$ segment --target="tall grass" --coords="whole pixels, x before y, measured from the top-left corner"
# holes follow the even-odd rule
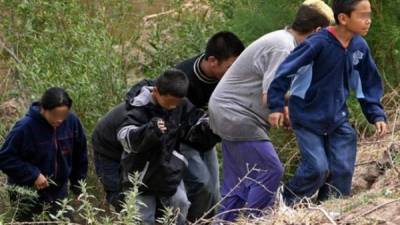
[[[295,12],[297,8],[302,1],[300,0],[285,0],[281,1],[275,0],[241,0],[237,1],[233,0],[225,0],[221,1],[215,0],[211,0],[212,5],[218,10],[227,18],[225,26],[227,28],[238,34],[243,41],[248,44],[265,34],[269,32],[283,28],[290,25]]]
[[[301,0],[199,0],[194,3],[203,7],[185,8],[183,0],[170,0],[166,3],[173,13],[163,14],[154,18],[146,25],[131,22],[132,9],[130,0],[64,1],[36,0],[24,1],[0,0],[0,32],[8,46],[15,52],[21,62],[13,64],[18,89],[12,91],[11,96],[24,96],[29,101],[37,99],[44,90],[51,86],[62,86],[71,94],[74,101],[74,110],[82,120],[89,135],[95,123],[106,111],[121,100],[126,89],[126,71],[133,68],[138,76],[154,77],[167,68],[186,58],[191,57],[203,51],[207,39],[214,33],[221,30],[228,30],[237,34],[247,45],[262,35],[290,24]],[[379,0],[371,0],[373,7],[373,26],[367,39],[385,82],[386,91],[398,90],[400,79],[400,26],[400,0],[383,1]],[[298,158],[295,141],[291,132],[273,130],[270,135],[285,165],[287,177],[291,175],[296,167]],[[369,134],[366,122],[362,115],[357,102],[353,98],[349,101],[352,122],[363,133]],[[0,121],[0,142],[2,144],[10,125]],[[91,168],[88,185],[92,186],[99,185]],[[126,58],[132,49],[141,52],[132,58]],[[10,205],[0,203],[0,215]],[[111,224],[115,217],[105,219],[100,223]],[[0,187],[0,196],[6,196],[4,189]],[[391,103],[385,106],[390,108],[394,101],[385,101]],[[92,194],[94,190],[88,189],[87,194]],[[118,46],[123,51],[115,51]]]
[[[0,0],[0,7],[5,15],[5,19],[1,20],[2,30],[7,30],[5,37],[6,42],[12,44],[14,50],[20,59],[21,63],[16,63],[19,75],[19,85],[20,91],[28,96],[28,100],[37,100],[44,91],[51,86],[59,86],[65,88],[70,94],[74,101],[74,110],[83,120],[84,126],[90,130],[101,115],[113,104],[120,101],[125,88],[125,83],[123,71],[122,57],[115,52],[112,47],[116,42],[108,33],[104,21],[106,16],[104,11],[98,10],[96,16],[91,17],[85,12],[85,8],[77,1],[43,1],[39,0],[29,1],[14,1]]]
[[[165,68],[173,66],[182,60],[197,55],[204,51],[205,45],[208,38],[214,33],[223,29],[228,29],[224,25],[226,20],[222,15],[208,7],[208,1],[205,0],[193,1],[198,3],[191,5],[185,4],[185,1],[179,0],[172,0],[170,7],[173,12],[164,15],[160,15],[151,20],[147,24],[146,29],[142,34],[146,37],[144,41],[136,43],[141,51],[141,60],[133,60],[136,62],[134,66],[140,68],[145,76],[150,77],[157,77]]]
[[[57,211],[53,212],[45,210],[40,214],[34,216],[34,222],[31,224],[47,224],[44,222],[48,221],[55,224],[83,224],[92,225],[119,224],[123,225],[126,224],[137,225],[142,224],[139,211],[139,207],[145,207],[145,205],[137,200],[137,196],[139,195],[139,174],[135,172],[129,179],[132,184],[132,188],[125,193],[126,198],[126,202],[123,204],[121,212],[115,212],[111,215],[106,213],[104,209],[96,207],[96,202],[97,200],[93,194],[93,187],[88,187],[87,183],[81,181],[80,184],[81,193],[77,196],[70,198],[66,198],[55,203],[60,207]],[[18,200],[16,204],[9,206],[9,210],[2,214],[0,214],[0,224],[10,221],[11,223],[15,222],[16,216],[16,210],[27,210],[31,206],[26,202],[37,200],[38,196],[37,191],[16,186],[10,186],[5,188],[19,197],[19,199],[24,199],[24,204],[20,204]],[[161,224],[176,224],[173,213],[171,215],[171,209],[167,208],[160,220]]]

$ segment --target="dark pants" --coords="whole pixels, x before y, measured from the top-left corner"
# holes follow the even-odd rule
[[[120,162],[109,158],[95,152],[94,155],[94,161],[96,172],[100,179],[103,185],[104,190],[106,193],[106,199],[109,204],[115,207],[116,211],[119,211],[121,208],[121,204],[120,199],[121,201],[120,190],[120,171],[119,173],[120,166]]]
[[[356,133],[347,121],[341,125],[331,133],[326,135],[318,135],[304,128],[298,128],[294,130],[300,150],[301,158],[300,164],[291,180],[287,184],[283,194],[285,201],[288,205],[292,205],[304,197],[310,197],[318,191],[318,200],[322,201],[327,199],[331,196],[336,197],[350,195],[352,178],[354,170],[356,155]]]

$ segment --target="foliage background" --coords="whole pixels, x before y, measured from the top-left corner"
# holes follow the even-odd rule
[[[125,91],[132,82],[143,77],[155,77],[163,70],[186,58],[194,56],[203,50],[208,37],[219,30],[229,30],[235,32],[247,45],[264,34],[290,24],[297,7],[303,1],[295,0],[194,0],[189,2],[181,0],[155,1],[141,1],[148,9],[157,6],[165,11],[174,10],[174,12],[156,17],[149,22],[141,22],[146,12],[137,8],[135,1],[125,0],[82,0],[62,1],[36,0],[26,1],[0,0],[0,39],[18,57],[18,63],[6,50],[0,51],[0,61],[5,62],[12,71],[10,75],[14,86],[6,91],[0,91],[0,103],[13,98],[21,98],[25,103],[19,110],[19,116],[23,115],[29,102],[37,100],[43,91],[51,86],[60,86],[66,88],[74,100],[74,110],[82,120],[89,137],[98,119],[112,107],[123,99]],[[373,27],[366,38],[371,48],[385,83],[387,96],[384,100],[389,114],[398,108],[399,96],[391,93],[399,91],[400,67],[400,0],[371,0],[373,7]],[[293,137],[290,132],[272,130],[271,135],[274,143],[286,168],[286,177],[293,173],[298,155]],[[371,132],[364,119],[357,103],[354,99],[350,99],[351,121],[357,128],[361,136],[369,136]],[[4,140],[5,136],[18,117],[2,117],[0,124],[0,145]],[[89,186],[99,186],[91,164],[91,170],[88,181]],[[0,214],[9,212],[10,206],[4,200],[0,205]],[[0,196],[7,198],[6,192],[0,186]],[[92,204],[101,207],[102,203],[97,201]],[[92,191],[101,199],[102,193]],[[3,176],[1,183],[6,183]]]

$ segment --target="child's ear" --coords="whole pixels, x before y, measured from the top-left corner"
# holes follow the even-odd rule
[[[211,66],[215,66],[219,65],[219,60],[214,56],[209,56],[207,59],[207,60]]]
[[[343,24],[341,25],[346,25],[347,23],[347,19],[348,21],[349,17],[348,15],[344,13],[340,13],[338,16],[338,18],[339,24],[337,25]]]

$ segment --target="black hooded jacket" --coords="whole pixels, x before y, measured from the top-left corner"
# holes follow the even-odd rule
[[[204,111],[197,109],[186,99],[174,110],[167,111],[156,104],[151,96],[153,85],[152,81],[144,80],[133,86],[127,94],[126,102],[117,106],[104,116],[99,122],[96,127],[92,137],[94,151],[97,153],[117,161],[121,160],[122,189],[127,190],[131,185],[127,176],[134,172],[140,172],[142,184],[141,191],[149,192],[161,196],[170,196],[174,194],[179,183],[182,179],[185,168],[187,163],[185,158],[179,153],[179,143],[184,142],[193,145],[210,145],[212,147],[216,142],[209,138],[211,132],[208,126],[208,122],[204,117]],[[158,119],[164,120],[167,128],[167,133],[161,133],[156,124]]]
[[[129,95],[133,98],[129,98],[129,104],[130,108],[128,113],[118,132],[118,138],[122,145],[124,150],[121,159],[121,166],[122,186],[123,190],[127,190],[131,185],[128,176],[134,172],[140,172],[141,191],[150,192],[158,196],[172,196],[182,179],[187,163],[186,159],[179,152],[178,143],[181,137],[185,135],[186,131],[185,124],[181,121],[186,121],[186,117],[191,113],[192,106],[188,101],[184,101],[175,109],[168,111],[160,107],[158,104],[154,103],[151,94],[152,87],[148,86],[143,86],[139,91],[135,93],[130,90]],[[164,134],[157,126],[157,120],[164,120],[167,130]]]
[[[147,80],[142,80],[131,88],[129,92],[126,97],[126,101],[118,105],[113,108],[105,115],[99,120],[92,134],[92,143],[95,154],[99,154],[109,159],[116,161],[120,161],[123,148],[121,144],[117,138],[117,134],[119,130],[131,108],[130,101],[132,101],[136,94],[138,94],[143,86],[153,86],[153,81]]]

